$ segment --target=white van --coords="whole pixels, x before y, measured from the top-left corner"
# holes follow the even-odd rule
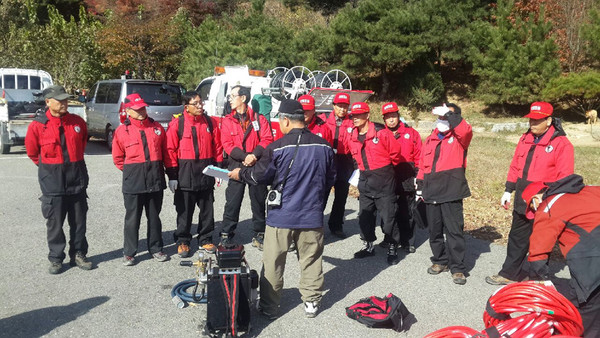
[[[166,129],[175,114],[183,113],[182,95],[184,90],[181,84],[173,82],[133,79],[100,80],[90,89],[85,98],[85,112],[89,135],[107,140],[107,147],[111,150],[114,132],[119,125],[125,120],[126,116],[124,105],[124,100],[127,95],[134,93],[138,93],[148,105],[147,110],[148,116],[158,122]]]
[[[52,78],[49,73],[42,70],[11,68],[0,68],[0,88],[1,92],[0,103],[0,152],[3,154],[9,153],[11,146],[23,145],[28,126],[35,117],[38,109],[44,108],[45,104],[41,99],[41,94],[43,90],[53,84]]]

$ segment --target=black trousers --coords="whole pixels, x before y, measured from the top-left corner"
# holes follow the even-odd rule
[[[147,246],[150,253],[153,254],[162,251],[163,247],[162,232],[162,224],[159,215],[161,211],[163,198],[163,191],[152,193],[124,194],[124,203],[126,211],[124,226],[124,247],[123,251],[124,255],[134,257],[138,251],[139,230],[140,226],[142,211],[145,210],[145,215],[147,219]]]
[[[335,155],[336,172],[336,179],[334,183],[334,199],[328,221],[328,225],[331,232],[343,229],[345,211],[345,207],[349,191],[349,185],[348,181],[350,178],[354,169],[353,161],[351,155]],[[327,204],[328,194],[325,204]]]
[[[533,220],[529,220],[523,215],[513,211],[513,217],[511,227],[508,238],[507,253],[506,257],[499,275],[506,278],[519,281],[528,275],[528,268],[527,257],[529,246],[530,237],[532,233],[533,225]]]
[[[414,219],[412,213],[413,209],[413,205],[415,202],[415,193],[406,192],[398,195],[398,206],[396,215],[396,219],[400,233],[400,246],[414,246],[415,242],[415,224]]]
[[[226,199],[226,203],[224,208],[222,233],[228,234],[232,238],[238,223],[240,211],[244,195],[246,184],[235,180],[229,180],[225,193]],[[267,192],[267,185],[248,185],[252,214],[253,229],[255,233],[264,233],[266,224],[265,221],[265,207]]]
[[[46,220],[47,234],[47,239],[49,250],[48,259],[52,262],[57,262],[61,263],[65,258],[66,237],[63,231],[63,225],[66,217],[69,225],[69,246],[68,255],[72,258],[78,251],[87,256],[88,244],[86,237],[86,217],[88,208],[86,191],[80,193],[73,195],[51,196],[44,195],[40,197],[42,214]]]
[[[192,221],[196,205],[199,210],[198,227],[198,242],[200,246],[208,243],[212,243],[213,239],[214,223],[214,192],[212,189],[199,191],[184,191],[179,189],[175,191],[174,202],[177,214],[177,228],[174,234],[174,239],[178,245],[183,244],[189,245],[192,238],[191,229]]]
[[[400,240],[400,234],[396,220],[397,199],[394,194],[375,198],[367,196],[367,194],[360,194],[359,199],[359,225],[361,232],[361,239],[362,239],[368,242],[374,242],[376,239],[375,231],[376,225],[376,214],[378,211],[382,221],[382,226],[385,237],[391,239],[391,243],[398,244]]]
[[[462,200],[435,204],[426,203],[426,209],[427,219],[430,236],[429,240],[433,256],[430,258],[433,264],[448,265],[452,273],[464,273],[466,269],[464,264],[464,260],[466,247],[463,231],[464,227],[463,204]],[[446,240],[443,238],[446,233]]]
[[[600,287],[595,289],[584,303],[580,303],[577,298],[575,290],[571,287],[564,290],[559,290],[578,310],[581,316],[584,329],[583,337],[600,337]]]

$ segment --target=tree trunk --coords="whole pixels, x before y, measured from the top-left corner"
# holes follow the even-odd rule
[[[390,84],[389,79],[387,72],[386,66],[382,66],[381,70],[382,84],[381,94],[381,98],[387,98]]]

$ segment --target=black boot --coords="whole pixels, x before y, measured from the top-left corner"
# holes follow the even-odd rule
[[[387,253],[387,261],[389,265],[395,265],[399,263],[399,258],[397,252],[397,244],[391,243],[390,242]]]

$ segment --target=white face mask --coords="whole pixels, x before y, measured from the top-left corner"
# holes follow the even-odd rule
[[[449,122],[446,120],[442,120],[438,119],[436,122],[436,126],[438,130],[438,131],[443,133],[448,131],[450,128]]]

